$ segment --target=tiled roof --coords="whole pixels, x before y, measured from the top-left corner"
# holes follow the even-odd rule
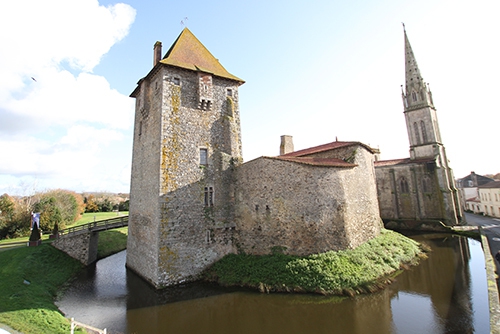
[[[375,161],[374,163],[375,167],[393,166],[397,165],[401,165],[415,163],[419,164],[420,163],[426,163],[433,162],[436,160],[433,158],[413,160],[409,158],[404,158],[402,159],[385,160]]]
[[[364,147],[368,150],[373,153],[373,149],[366,145],[359,142],[348,142],[336,141],[334,142],[317,146],[297,151],[285,154],[279,157],[299,157],[308,155],[321,152],[337,149],[342,147],[346,147],[354,145],[359,145]]]
[[[385,160],[375,161],[374,163],[375,167],[384,166],[390,166],[395,165],[406,164],[410,162],[411,161],[410,158],[405,158],[401,159]]]
[[[278,160],[289,161],[309,165],[315,166],[334,167],[350,168],[358,166],[357,164],[349,163],[341,159],[331,158],[326,158],[304,157],[297,157],[291,156],[284,155],[273,158]]]
[[[500,188],[500,182],[499,180],[495,180],[495,181],[490,182],[480,186],[477,188]]]
[[[212,74],[221,77],[230,79],[244,83],[244,81],[228,72],[208,50],[192,33],[188,28],[184,28],[183,30],[167,52],[164,58],[160,62],[160,63],[183,68],[195,71],[200,71]]]

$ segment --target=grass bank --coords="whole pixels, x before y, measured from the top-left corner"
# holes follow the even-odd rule
[[[36,247],[22,247],[0,252],[0,321],[16,330],[26,334],[49,333],[70,333],[70,323],[60,312],[54,304],[54,299],[61,286],[75,275],[83,267],[80,263],[46,243]]]
[[[78,261],[51,246],[47,240],[39,247],[28,247],[22,246],[17,248],[9,249],[0,252],[0,322],[9,326],[16,330],[26,334],[49,333],[70,333],[70,323],[60,312],[54,304],[55,295],[62,289],[64,284],[78,273],[83,266]],[[118,252],[126,248],[128,228],[125,227],[102,232],[99,234],[98,253],[99,259]],[[116,217],[116,213],[112,216],[99,215],[98,220]],[[93,214],[85,218],[84,223],[93,221]],[[20,239],[10,239],[10,242],[24,240]]]
[[[204,280],[216,282],[225,286],[237,286],[250,287],[263,292],[301,292],[318,293],[326,295],[354,295],[360,293],[373,292],[383,287],[391,281],[391,277],[397,274],[402,267],[418,263],[419,259],[425,256],[418,243],[398,233],[384,229],[380,236],[365,243],[353,250],[330,252],[301,257],[277,253],[263,256],[259,256],[240,254],[231,254],[226,256],[209,268],[203,275]]]

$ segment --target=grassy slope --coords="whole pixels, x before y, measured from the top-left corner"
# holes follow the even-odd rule
[[[56,293],[64,283],[76,275],[82,266],[78,261],[73,259],[45,242],[41,247],[21,247],[0,252],[0,322],[26,334],[35,333],[69,333],[69,321],[61,314],[53,303]],[[98,258],[103,258],[126,248],[128,228],[125,227],[99,233]],[[79,225],[94,221],[94,214],[97,220],[107,219],[117,217],[116,213],[84,214],[84,216],[74,224]],[[19,239],[10,239],[8,242],[23,241],[23,237]],[[30,282],[30,285],[24,284],[25,280]]]
[[[81,267],[81,263],[45,243],[38,247],[24,247],[0,252],[0,322],[8,325],[14,329],[26,333],[68,333],[70,329],[69,321],[61,314],[53,302],[58,289],[76,273]],[[30,284],[25,284],[26,280]]]
[[[357,293],[374,291],[380,288],[389,275],[396,273],[404,264],[415,263],[422,253],[418,243],[395,232],[383,230],[380,236],[365,243],[354,250],[330,252],[303,257],[279,254],[261,256],[229,254],[214,265],[203,275],[205,279],[218,282],[223,285],[244,286],[255,288],[263,292],[276,291],[314,292],[323,294],[352,295]]]

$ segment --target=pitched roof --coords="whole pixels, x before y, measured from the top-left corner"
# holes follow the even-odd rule
[[[358,142],[348,142],[336,141],[334,142],[317,146],[297,151],[291,152],[278,157],[301,157],[316,153],[327,151],[350,146],[354,145],[358,145],[362,146],[372,153],[374,153],[372,148],[362,143]]]
[[[478,186],[478,188],[500,188],[500,180],[496,180],[491,182],[490,182],[483,185]]]
[[[349,163],[341,159],[333,158],[326,158],[304,157],[296,157],[283,155],[281,156],[275,157],[272,159],[294,162],[313,166],[334,167],[350,168],[358,166],[357,164]]]
[[[410,162],[411,161],[410,158],[405,158],[401,159],[383,160],[375,161],[374,163],[375,167],[382,166],[391,166],[395,165],[406,164]]]
[[[435,160],[434,158],[418,159],[413,160],[409,158],[405,158],[401,159],[385,160],[375,161],[374,163],[375,167],[393,166],[397,165],[401,165],[414,163],[418,164],[421,163],[425,163],[434,162]]]
[[[208,50],[194,35],[188,28],[184,28],[176,40],[172,45],[163,58],[159,63],[183,68],[195,71],[200,71],[213,74],[214,75],[244,83],[244,81],[228,72]]]

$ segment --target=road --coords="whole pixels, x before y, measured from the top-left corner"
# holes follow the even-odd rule
[[[484,233],[488,239],[490,249],[493,257],[500,249],[500,219],[468,213],[465,213],[465,215],[468,225],[482,226]],[[496,268],[496,272],[500,274],[500,263],[495,259]]]

